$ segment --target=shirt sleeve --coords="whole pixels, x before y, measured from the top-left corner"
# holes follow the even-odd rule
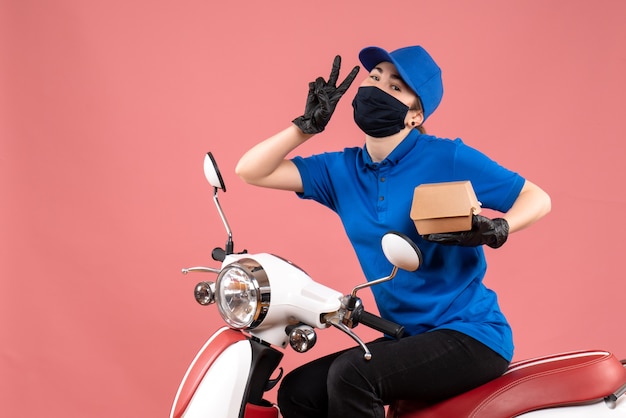
[[[302,180],[303,188],[303,192],[296,194],[303,199],[310,199],[318,202],[335,211],[335,201],[331,185],[331,179],[328,161],[330,154],[320,154],[304,158],[299,156],[292,159],[299,171]]]
[[[456,151],[454,167],[455,173],[455,177],[470,179],[478,199],[481,203],[483,207],[496,210],[501,212],[505,212],[509,210],[519,195],[526,180],[521,175],[502,166],[481,152],[464,144],[458,140],[460,142]]]

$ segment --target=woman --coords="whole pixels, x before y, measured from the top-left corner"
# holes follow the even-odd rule
[[[294,191],[302,198],[313,199],[335,211],[340,217],[368,281],[387,275],[390,267],[379,247],[380,237],[389,230],[401,231],[413,239],[423,253],[423,263],[417,272],[399,272],[394,280],[372,288],[380,315],[404,326],[408,335],[398,341],[382,338],[367,345],[373,356],[371,361],[363,361],[360,349],[345,350],[302,366],[285,376],[278,394],[278,403],[284,417],[384,417],[384,405],[396,399],[410,399],[433,403],[471,389],[501,375],[514,355],[511,329],[499,308],[496,295],[482,284],[486,268],[483,244],[498,249],[507,239],[508,235],[530,225],[550,211],[550,198],[544,191],[518,174],[503,167],[461,141],[436,138],[425,133],[423,123],[439,105],[443,92],[440,68],[421,46],[411,46],[390,52],[377,47],[364,48],[358,56],[368,72],[353,101],[355,123],[365,132],[365,146],[308,157],[286,158],[289,153],[325,128],[338,101],[353,81],[359,69],[355,67],[342,83],[336,87],[341,59],[336,56],[328,82],[319,77],[310,87],[305,112],[287,128],[250,149],[239,161],[236,171],[243,180],[253,185]],[[470,180],[483,207],[501,212],[504,216],[494,219],[474,214],[471,232],[419,236],[409,215],[414,188],[420,183]]]

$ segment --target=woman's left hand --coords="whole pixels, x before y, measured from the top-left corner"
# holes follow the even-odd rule
[[[421,236],[426,240],[445,245],[455,245],[472,247],[482,245],[487,245],[492,248],[498,248],[504,244],[508,238],[509,228],[508,222],[503,218],[490,219],[480,215],[473,215],[472,222],[472,227],[470,231],[430,234]]]

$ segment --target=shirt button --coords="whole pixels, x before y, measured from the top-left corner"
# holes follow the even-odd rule
[[[384,178],[383,176],[380,180],[381,182],[385,182],[386,180],[385,176]]]
[[[384,201],[384,196],[380,196],[379,199],[380,201]]]

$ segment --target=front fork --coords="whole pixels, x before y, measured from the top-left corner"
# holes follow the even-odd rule
[[[266,406],[270,404],[263,398],[264,393],[274,388],[281,378],[284,370],[280,368],[279,377],[272,378],[272,375],[282,360],[283,353],[273,348],[267,344],[261,342],[253,337],[251,337],[250,342],[252,350],[252,356],[251,371],[249,375],[244,398],[249,404],[260,406]]]

